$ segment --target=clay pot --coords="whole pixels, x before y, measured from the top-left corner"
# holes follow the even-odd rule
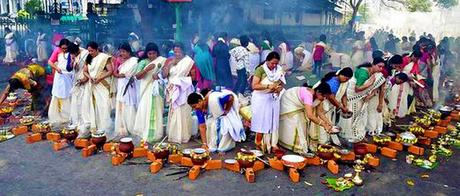
[[[442,107],[441,109],[439,109],[440,114],[441,112],[441,119],[443,120],[447,118],[449,115],[450,117],[451,112],[455,109],[454,108],[446,106]]]
[[[62,137],[70,142],[72,142],[77,138],[78,134],[78,132],[74,131],[72,131],[68,133],[61,133]]]
[[[107,138],[104,134],[104,136],[96,137],[92,137],[91,139],[91,143],[95,145],[97,145],[95,146],[99,149],[102,148],[105,143],[106,143]]]
[[[332,152],[321,152],[318,150],[317,152],[319,157],[324,160],[330,160],[334,158],[334,153]],[[328,150],[333,148],[332,146],[328,145],[322,145],[321,147]]]
[[[355,143],[353,146],[354,151],[356,155],[360,155],[363,156],[367,154],[368,153],[367,146],[365,143]]]
[[[169,152],[168,145],[166,144],[158,147],[157,147],[154,149],[153,150],[154,155],[156,159],[164,159],[168,157],[169,156]]]
[[[135,147],[134,146],[133,141],[132,143],[132,138],[127,137],[120,139],[119,149],[120,151],[129,155],[131,155],[133,152]]]
[[[250,168],[254,166],[254,161],[249,161],[245,160],[247,161],[241,160],[237,160],[239,164],[240,167],[243,168]]]
[[[305,167],[306,163],[305,158],[301,156],[297,155],[286,155],[282,157],[282,161],[285,166],[297,169],[303,169]]]
[[[243,168],[250,168],[254,166],[254,161],[244,160],[239,159],[237,160],[238,162],[240,167]],[[254,153],[249,151],[241,151],[241,152],[243,155],[252,156],[254,155]]]
[[[198,166],[204,165],[207,160],[208,160],[208,157],[204,157],[206,158],[199,159],[191,158],[193,165],[200,165]]]
[[[96,132],[91,134],[91,140],[90,140],[92,144],[97,145],[95,146],[99,149],[101,149],[106,142],[107,140],[107,138],[104,131],[100,130],[96,131]]]
[[[280,160],[281,160],[285,153],[286,152],[280,149],[276,149],[274,150],[273,151],[273,152],[279,161]]]

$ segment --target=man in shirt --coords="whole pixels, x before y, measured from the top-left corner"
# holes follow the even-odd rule
[[[240,43],[241,45],[234,48],[230,50],[230,55],[236,60],[237,78],[237,82],[234,89],[237,94],[238,92],[238,96],[242,96],[244,93],[247,87],[247,72],[249,69],[250,64],[249,59],[250,52],[249,51],[246,47],[248,46],[250,40],[249,39],[246,35],[244,35],[240,37]]]

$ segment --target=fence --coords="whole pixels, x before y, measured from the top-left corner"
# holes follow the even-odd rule
[[[39,29],[48,35],[50,41],[52,33],[57,32],[64,34],[66,36],[77,36],[84,40],[91,40],[91,37],[97,40],[98,39],[106,37],[109,35],[109,31],[113,31],[115,29],[110,27],[114,23],[108,18],[100,17],[95,20],[91,29],[90,20],[59,21],[59,25],[52,25],[50,15],[31,18],[18,18],[0,17],[0,56],[4,56],[5,52],[4,44],[5,28],[7,27],[15,32],[16,40],[19,50],[19,60],[25,60],[30,57],[26,57],[25,49],[26,41],[34,43]]]

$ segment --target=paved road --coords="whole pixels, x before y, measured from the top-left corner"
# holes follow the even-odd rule
[[[150,195],[245,195],[334,195],[338,193],[328,189],[320,183],[326,176],[332,176],[324,167],[309,167],[304,170],[301,182],[296,184],[290,182],[287,173],[268,169],[258,172],[256,176],[256,183],[252,184],[247,183],[242,175],[223,170],[206,172],[195,181],[191,181],[186,178],[179,181],[173,181],[174,177],[168,177],[164,175],[172,171],[162,170],[156,175],[149,173],[148,165],[124,166],[112,167],[109,154],[99,154],[85,159],[81,157],[80,151],[69,147],[57,153],[52,150],[51,143],[46,141],[33,144],[26,144],[23,135],[4,142],[0,143],[0,195],[135,195],[139,193]],[[395,161],[385,158],[381,158],[381,166],[372,172],[363,174],[365,185],[342,193],[346,195],[460,195],[460,159],[455,152],[451,159],[442,159],[440,167],[430,172],[404,163],[405,153],[399,155],[399,160]],[[342,165],[341,174],[350,172],[351,168]],[[408,179],[413,179],[416,183],[412,187],[404,183]],[[430,177],[424,180],[419,176],[424,173],[428,173]],[[310,182],[312,186],[305,185],[304,181]],[[225,157],[232,157],[234,153],[229,153]],[[214,159],[219,158],[217,155],[213,155]]]
[[[164,175],[172,171],[163,170],[156,174],[149,173],[148,165],[122,166],[112,167],[109,154],[99,154],[85,159],[81,157],[80,151],[73,148],[68,148],[58,152],[52,151],[51,143],[47,141],[33,144],[26,144],[23,135],[0,144],[0,195],[125,195],[133,195],[140,193],[147,195],[175,195],[179,194],[198,195],[236,195],[240,194],[263,195],[283,194],[292,195],[306,194],[324,195],[337,194],[320,183],[324,176],[332,176],[325,168],[312,166],[305,169],[301,182],[296,184],[290,182],[287,173],[268,169],[258,172],[256,176],[256,183],[252,184],[247,183],[241,175],[224,170],[206,172],[195,181],[191,181],[186,178],[179,181],[173,181],[174,177],[168,177]],[[363,174],[365,185],[346,192],[344,194],[370,195],[458,195],[460,191],[460,160],[456,154],[449,160],[442,160],[439,168],[431,172],[426,172],[431,176],[425,180],[419,176],[426,170],[409,165],[402,161],[406,157],[400,153],[398,162],[382,157],[380,166],[375,171]],[[404,181],[412,178],[416,184],[412,187],[408,186]],[[346,166],[341,166],[341,174],[352,171]],[[306,185],[303,180],[313,184],[313,186]],[[213,158],[219,158],[215,154]]]

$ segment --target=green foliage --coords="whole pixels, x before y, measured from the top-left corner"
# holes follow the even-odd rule
[[[429,0],[407,0],[405,6],[408,11],[413,12],[419,11],[422,12],[430,12],[433,5],[431,1]]]
[[[365,4],[361,5],[358,9],[358,13],[361,17],[361,22],[367,22],[369,20],[370,16],[370,10],[367,4]]]
[[[30,16],[30,15],[26,10],[22,9],[18,11],[17,14],[19,18],[29,18]]]
[[[458,0],[434,0],[434,1],[436,4],[436,6],[447,9],[450,8],[451,8],[458,5]]]
[[[39,11],[43,10],[42,9],[42,5],[41,0],[29,0],[24,4],[25,12],[26,10],[29,14],[34,15]]]

